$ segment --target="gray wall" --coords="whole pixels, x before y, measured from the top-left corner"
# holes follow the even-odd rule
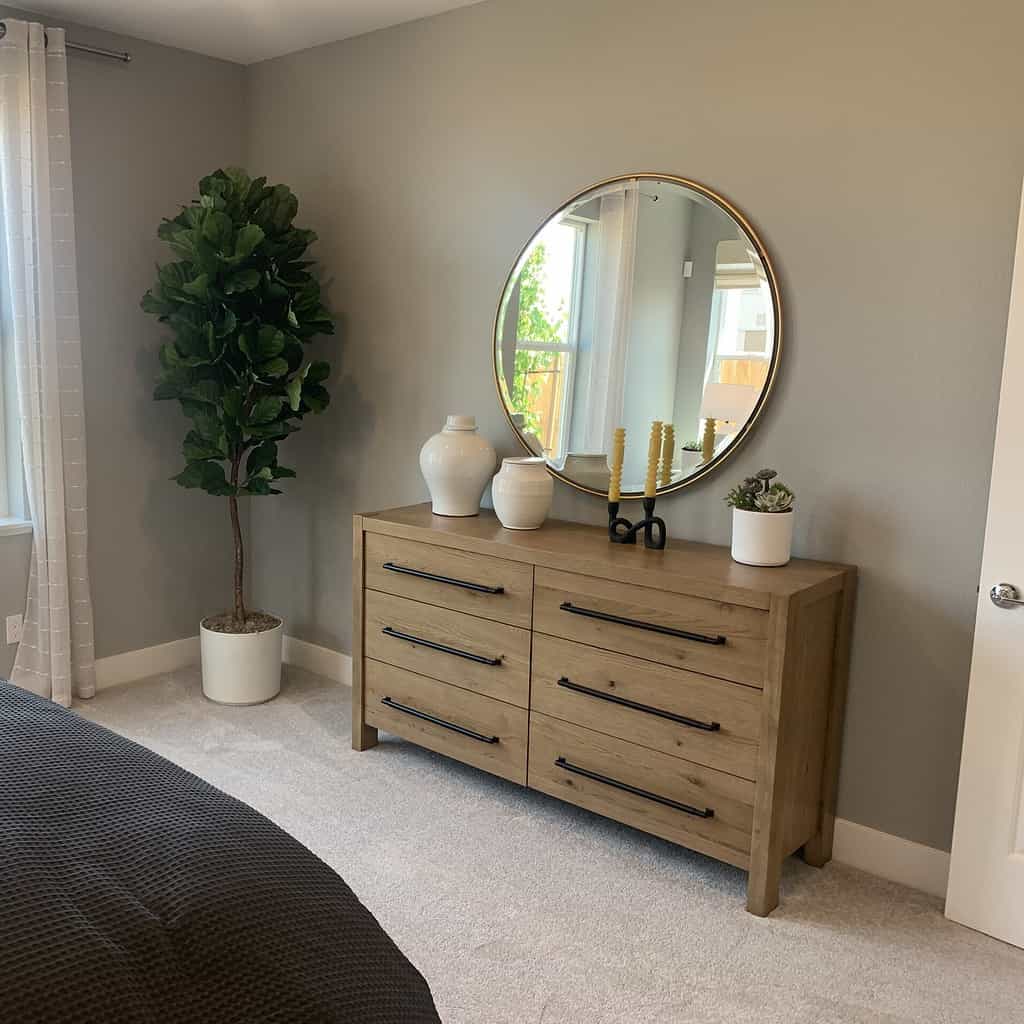
[[[937,847],[949,847],[1011,267],[1012,238],[1024,162],[1024,134],[1015,130],[1024,83],[1024,8],[1015,0],[985,0],[966,11],[958,0],[868,0],[849,8],[804,2],[708,4],[660,0],[497,0],[259,65],[249,73],[250,165],[293,185],[303,201],[302,219],[318,229],[330,303],[343,314],[343,350],[331,411],[292,443],[300,476],[285,496],[253,508],[258,598],[286,615],[291,633],[341,650],[350,647],[350,514],[425,499],[416,453],[450,410],[477,413],[485,433],[510,452],[515,449],[492,390],[490,336],[495,303],[510,262],[535,225],[569,194],[607,175],[645,169],[679,173],[713,185],[751,215],[776,260],[785,296],[786,330],[781,377],[763,423],[725,472],[661,504],[674,535],[726,544],[731,528],[721,497],[732,479],[771,463],[799,493],[796,550],[801,555],[849,561],[863,567],[838,811],[846,818]],[[555,514],[597,522],[603,513],[599,502],[558,487]]]
[[[25,608],[26,590],[31,550],[31,534],[26,534],[0,536],[0,677],[7,677],[12,667],[17,649],[16,645],[6,645],[4,621],[8,615],[23,614]]]
[[[69,38],[133,52],[130,66],[74,53],[69,58],[73,162],[89,471],[90,559],[98,657],[197,634],[198,619],[230,602],[230,536],[225,505],[199,492],[185,492],[167,478],[179,470],[180,448],[187,424],[176,405],[150,400],[161,328],[137,306],[155,276],[154,263],[172,258],[154,234],[161,219],[189,200],[200,177],[222,164],[241,163],[245,152],[244,69],[230,63],[69,25]],[[0,538],[0,614],[23,610],[27,561],[26,537]],[[6,668],[9,649],[0,645],[0,672]]]

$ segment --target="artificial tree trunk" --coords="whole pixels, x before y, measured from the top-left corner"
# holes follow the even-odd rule
[[[234,554],[234,585],[233,614],[236,625],[239,630],[244,628],[246,617],[244,602],[244,550],[239,517],[237,496],[231,494],[229,502]],[[232,458],[230,483],[237,488],[241,455]]]

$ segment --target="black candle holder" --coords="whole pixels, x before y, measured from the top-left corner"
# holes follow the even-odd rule
[[[666,547],[667,538],[665,524],[662,518],[654,516],[655,497],[644,497],[643,504],[645,518],[635,524],[624,518],[619,516],[619,502],[608,502],[609,526],[609,540],[614,543],[635,544],[638,532],[643,531],[645,548],[661,550]]]
[[[644,544],[648,549],[663,550],[666,546],[667,538],[664,520],[654,515],[655,503],[656,499],[652,496],[643,498],[643,506],[645,514],[645,519],[637,524],[637,529],[642,528],[644,532]]]
[[[637,530],[630,521],[618,516],[619,506],[619,501],[608,501],[609,533],[609,540],[614,543],[629,544],[635,544]]]

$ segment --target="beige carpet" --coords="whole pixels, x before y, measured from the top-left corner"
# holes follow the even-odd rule
[[[744,873],[390,738],[373,750],[358,755],[349,748],[348,689],[298,671],[289,671],[283,695],[266,706],[231,709],[203,701],[197,672],[190,671],[109,690],[76,710],[153,749],[262,811],[337,869],[427,978],[446,1024],[851,1024],[944,1024],[1020,1024],[1024,1019],[1024,953],[944,920],[938,900],[833,863],[821,872],[792,860],[785,873],[782,906],[768,919],[744,913]]]

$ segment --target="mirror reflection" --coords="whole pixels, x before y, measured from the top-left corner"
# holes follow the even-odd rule
[[[660,480],[662,488],[676,486],[720,460],[750,423],[772,379],[778,327],[773,284],[757,243],[723,205],[697,189],[672,180],[640,177],[614,181],[580,195],[551,217],[530,241],[512,272],[502,298],[496,326],[495,357],[499,389],[509,416],[525,445],[571,481],[599,492],[607,489],[612,435],[618,425],[627,428],[627,445],[622,484],[623,494],[642,492],[651,421],[673,424],[676,442],[670,478]]]

